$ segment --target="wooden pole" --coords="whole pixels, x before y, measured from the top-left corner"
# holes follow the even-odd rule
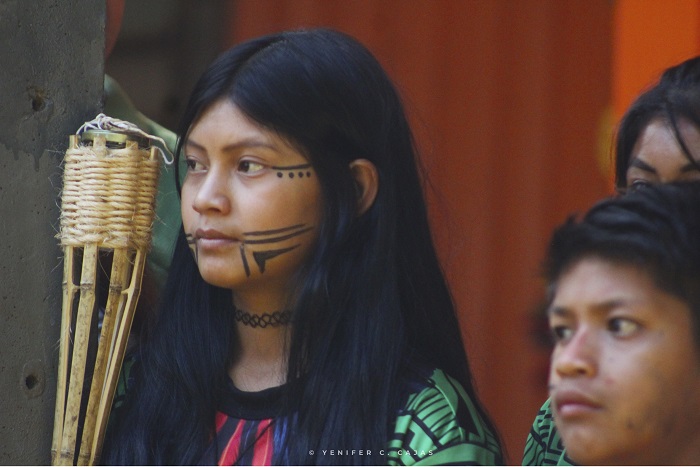
[[[60,332],[59,355],[56,397],[56,412],[54,422],[54,428],[51,453],[52,457],[52,464],[57,465],[63,431],[66,397],[66,388],[68,377],[68,371],[71,336],[72,314],[74,300],[77,289],[74,280],[74,247],[67,245],[64,249],[64,270],[63,293],[62,315]]]
[[[78,459],[78,465],[89,465],[95,462],[94,448],[95,426],[99,426],[98,417],[99,406],[103,398],[107,368],[112,347],[113,337],[116,328],[115,324],[121,319],[124,301],[122,293],[129,283],[130,255],[128,249],[115,249],[113,258],[108,296],[98,346],[97,354],[82,434]]]
[[[58,461],[58,465],[74,465],[79,418],[83,389],[90,333],[95,302],[95,295],[97,260],[98,248],[96,244],[85,245],[84,251],[80,284],[80,296],[76,321],[75,337],[71,360],[71,369],[65,413],[69,415],[64,421],[61,445]]]

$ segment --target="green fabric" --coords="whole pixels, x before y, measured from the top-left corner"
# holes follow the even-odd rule
[[[457,465],[499,465],[503,463],[501,450],[497,440],[485,426],[473,403],[460,384],[440,370],[435,370],[423,388],[409,396],[406,406],[401,410],[394,427],[393,434],[387,445],[387,464],[392,466]],[[128,357],[122,369],[113,407],[115,412],[121,405],[131,383],[129,374],[134,360]],[[109,424],[113,423],[112,416]]]
[[[408,404],[397,419],[393,436],[388,445],[387,454],[389,465],[443,465],[450,464],[493,465],[502,463],[501,451],[496,439],[486,427],[469,397],[459,383],[452,379],[440,370],[436,370],[429,379],[427,386],[409,397]],[[175,184],[174,167],[162,163],[158,189],[152,248],[148,256],[148,267],[159,287],[165,282],[176,238],[181,225],[180,203]],[[139,112],[119,85],[110,76],[105,76],[104,86],[105,94],[104,114],[134,123],[147,133],[163,138],[171,151],[175,150],[176,134],[152,121]],[[124,366],[115,400],[115,408],[121,405],[127,386],[126,382],[132,361],[128,360]]]
[[[180,204],[175,182],[175,173],[173,165],[168,165],[161,161],[161,167],[156,204],[156,218],[153,225],[152,246],[147,259],[148,268],[158,287],[162,287],[165,281],[170,263],[174,246],[181,224]],[[133,123],[147,133],[162,138],[172,153],[174,153],[177,139],[176,134],[149,119],[136,109],[133,103],[116,81],[109,76],[105,76],[104,83],[104,113],[109,116]]]
[[[449,464],[472,465],[494,465],[502,463],[502,456],[497,440],[485,426],[473,403],[460,384],[440,370],[435,370],[431,376],[426,387],[410,396],[406,405],[397,419],[392,439],[388,443],[387,457],[389,465],[445,465]]]
[[[559,434],[556,428],[552,412],[550,400],[547,400],[538,413],[532,427],[527,439],[522,462],[522,465],[576,465],[567,455]]]

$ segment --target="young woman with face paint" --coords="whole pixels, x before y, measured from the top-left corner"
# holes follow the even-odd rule
[[[123,405],[115,409],[102,460],[111,464],[324,464],[501,463],[502,459],[496,433],[476,397],[452,301],[432,244],[412,135],[395,88],[369,51],[350,37],[327,29],[280,33],[251,40],[224,53],[202,76],[191,96],[182,122],[180,148],[187,165],[181,188],[183,225],[159,314],[136,355]]]

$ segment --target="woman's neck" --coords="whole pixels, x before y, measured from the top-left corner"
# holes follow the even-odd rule
[[[286,380],[290,326],[287,311],[283,309],[269,309],[263,312],[260,306],[256,306],[256,312],[240,308],[240,302],[234,297],[236,308],[237,318],[236,322],[238,347],[235,351],[235,357],[229,369],[229,375],[236,387],[244,391],[258,391],[283,384]]]

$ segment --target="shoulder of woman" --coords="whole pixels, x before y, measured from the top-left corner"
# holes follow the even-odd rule
[[[501,462],[501,452],[497,441],[482,419],[471,398],[459,382],[438,369],[433,371],[420,387],[410,394],[405,405],[400,409],[394,429],[394,435],[390,441],[387,457],[391,465],[398,465],[462,463],[493,465]]]

